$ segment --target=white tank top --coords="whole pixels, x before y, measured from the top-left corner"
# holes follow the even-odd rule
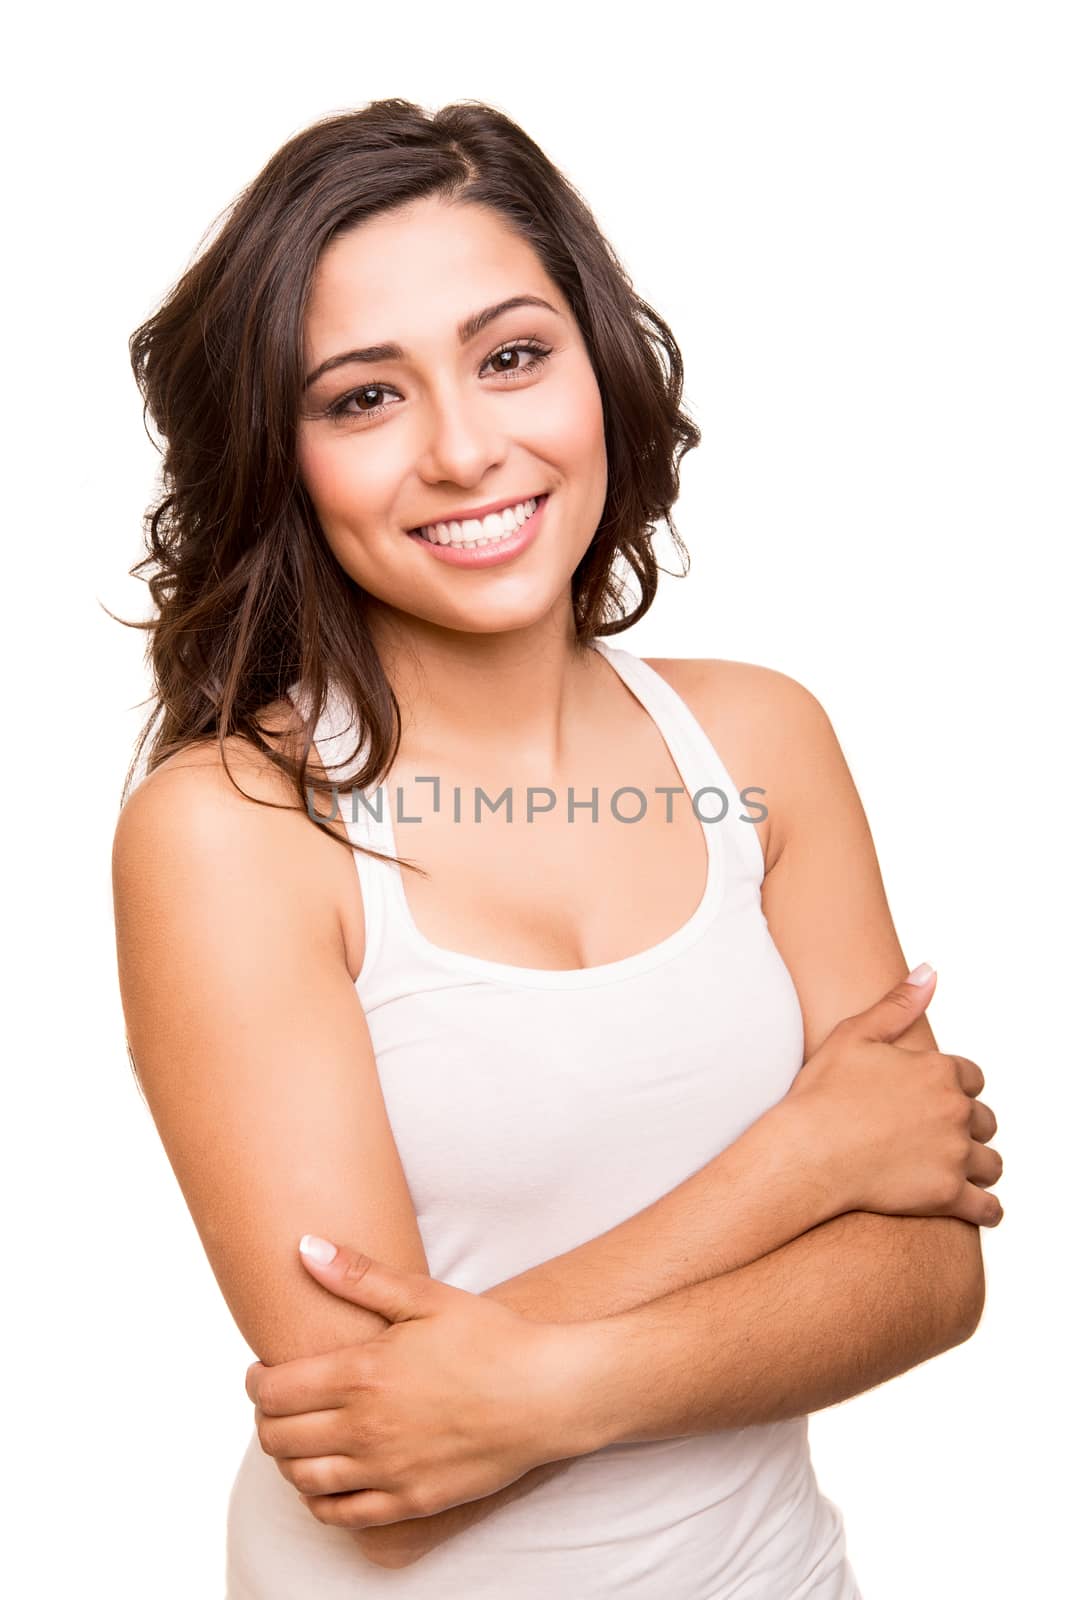
[[[425,939],[412,921],[398,867],[355,853],[364,903],[366,954],[356,987],[366,1013],[388,1114],[415,1207],[431,1276],[476,1293],[599,1235],[647,1206],[708,1163],[785,1094],[803,1062],[803,1021],[795,988],[769,932],[761,907],[762,847],[733,782],[705,732],[678,693],[642,659],[598,640],[595,645],[656,723],[703,825],[708,860],[704,893],[691,917],[666,940],[626,958],[578,970],[531,969],[446,950]],[[860,1600],[838,1508],[819,1491],[810,1459],[806,1417],[680,1439],[612,1445],[587,1455],[404,1570],[383,1570],[367,1560],[346,1532],[316,1522],[253,1435],[231,1491],[227,1532],[228,1600],[331,1600],[401,1596],[427,1600],[616,1600]],[[313,738],[331,774],[351,839],[392,855],[417,855],[416,844],[393,832],[388,782],[355,801],[339,759],[356,744],[351,715],[332,695]]]

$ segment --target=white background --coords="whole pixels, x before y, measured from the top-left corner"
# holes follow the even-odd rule
[[[251,1355],[231,1322],[126,1061],[110,909],[110,846],[122,780],[148,692],[140,635],[106,616],[147,616],[146,587],[129,577],[156,468],[127,359],[127,337],[184,269],[208,225],[283,140],[315,117],[395,94],[435,109],[457,98],[484,98],[516,119],[579,186],[645,298],[665,316],[680,342],[702,447],[685,461],[677,521],[693,558],[688,580],[664,579],[651,617],[617,642],[637,654],[742,658],[786,671],[817,693],[833,720],[865,802],[906,958],[940,970],[930,1017],[941,1045],[979,1061],[1000,1126],[1005,1223],[984,1235],[989,1301],[970,1342],[810,1422],[820,1485],[841,1507],[865,1600],[1047,1595],[1061,1573],[1062,1356],[1052,1283],[1062,1275],[1061,1180],[1062,761],[1061,550],[1065,536],[1064,8],[1024,3],[625,5],[314,6],[50,7],[10,28],[5,109],[6,576],[9,1021],[4,1177],[10,1241],[4,1370],[5,1563],[24,1567],[7,1590],[21,1597],[88,1593],[164,1600],[221,1595],[226,1495],[253,1422],[242,1379]]]

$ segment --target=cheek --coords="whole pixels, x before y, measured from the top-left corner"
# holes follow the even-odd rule
[[[373,459],[363,458],[342,440],[330,441],[315,438],[298,442],[298,469],[301,480],[325,529],[331,524],[343,523],[354,528],[362,521],[378,521],[391,492],[388,483],[378,483],[368,468],[373,466]]]
[[[606,458],[602,402],[593,370],[587,367],[581,381],[568,384],[558,395],[559,403],[553,406],[551,424],[555,458],[576,471],[594,472]]]
[[[298,469],[301,480],[322,522],[330,521],[351,495],[347,487],[347,474],[343,454],[317,442],[301,441],[298,445]]]

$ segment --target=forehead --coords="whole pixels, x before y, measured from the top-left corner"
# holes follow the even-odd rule
[[[547,276],[535,251],[489,207],[448,203],[434,196],[374,217],[332,240],[317,263],[305,324],[308,353],[314,359],[324,358],[339,338],[365,345],[393,340],[409,349],[420,343],[454,343],[456,324],[466,315],[488,304],[522,292],[537,293],[566,311],[563,299]]]

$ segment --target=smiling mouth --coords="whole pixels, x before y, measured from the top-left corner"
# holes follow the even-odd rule
[[[410,530],[408,536],[421,538],[430,543],[459,548],[470,548],[501,542],[513,537],[549,497],[544,494],[518,501],[500,512],[491,513],[484,518],[445,521]]]

